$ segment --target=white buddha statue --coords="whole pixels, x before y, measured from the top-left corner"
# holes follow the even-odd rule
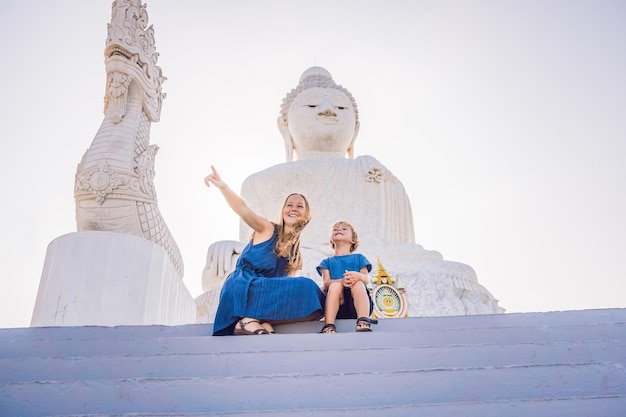
[[[297,87],[288,94],[283,103],[278,121],[278,127],[284,139],[287,162],[251,175],[243,182],[242,195],[251,207],[266,215],[276,215],[276,196],[289,189],[307,195],[314,213],[303,245],[313,247],[328,246],[329,229],[335,221],[346,219],[356,226],[362,241],[394,243],[414,243],[414,232],[411,206],[403,185],[382,163],[370,156],[360,156],[354,159],[354,144],[359,129],[358,112],[355,100],[346,89],[336,84],[328,71],[318,67],[313,67],[304,72]],[[251,230],[242,224],[239,238],[244,241],[250,234]]]
[[[354,143],[359,130],[358,110],[355,100],[347,90],[334,82],[330,73],[321,67],[311,67],[303,73],[297,86],[283,100],[278,126],[285,142],[286,162],[253,174],[246,178],[242,186],[241,195],[252,209],[259,214],[271,219],[278,215],[283,196],[294,192],[304,194],[310,202],[312,218],[302,235],[301,246],[304,263],[301,275],[319,279],[316,269],[322,259],[333,254],[329,243],[330,229],[336,221],[347,221],[354,226],[360,237],[360,250],[374,265],[379,259],[389,274],[399,276],[409,299],[409,315],[455,315],[502,312],[492,296],[478,284],[474,271],[467,265],[443,260],[442,254],[434,251],[427,251],[415,243],[411,205],[402,183],[380,162],[372,156],[354,156]],[[241,221],[239,241],[221,241],[210,246],[202,282],[205,293],[198,300],[210,314],[216,304],[223,280],[233,267],[243,246],[250,238],[252,231]],[[477,303],[468,301],[470,287],[479,291],[471,297],[483,299]],[[420,299],[427,288],[432,288],[434,297],[427,300]],[[440,295],[447,290],[449,297]]]

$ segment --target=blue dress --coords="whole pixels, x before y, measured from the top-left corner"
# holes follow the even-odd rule
[[[366,267],[368,272],[371,272],[372,266],[365,256],[353,253],[353,254],[334,256],[324,259],[316,269],[319,274],[322,275],[322,269],[328,269],[331,280],[342,279],[345,271],[360,271],[362,267]],[[348,319],[357,318],[357,313],[354,306],[354,302],[350,288],[343,288],[344,303],[339,306],[339,310],[336,317],[338,319]],[[373,310],[373,302],[369,291],[367,291],[370,304],[370,316]]]
[[[242,252],[232,273],[226,279],[221,291],[219,304],[214,322],[213,331],[213,336],[228,335],[233,335],[236,322],[245,316],[265,321],[291,320],[296,321],[307,317],[315,313],[319,313],[319,318],[323,316],[324,295],[316,282],[306,277],[288,277],[285,268],[288,262],[287,258],[277,256],[274,252],[275,243],[278,237],[278,232],[275,226],[274,234],[269,240],[253,245],[251,240]]]

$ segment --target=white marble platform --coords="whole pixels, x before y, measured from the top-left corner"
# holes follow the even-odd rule
[[[52,241],[48,247],[37,297],[30,326],[75,326],[94,325],[107,326],[130,325],[178,325],[196,322],[196,304],[165,250],[157,244],[136,236],[110,232],[84,231],[63,235]]]

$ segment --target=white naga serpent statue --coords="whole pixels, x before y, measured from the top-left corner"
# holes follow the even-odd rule
[[[113,1],[111,22],[108,26],[108,33],[105,50],[106,90],[103,122],[77,168],[75,184],[76,217],[77,231],[107,231],[140,236],[164,247],[182,279],[183,273],[183,264],[179,249],[158,209],[156,193],[154,187],[154,162],[158,147],[149,143],[151,122],[159,122],[162,102],[166,95],[161,92],[161,85],[166,79],[157,63],[158,54],[155,47],[153,26],[148,27],[148,17],[145,6],[138,0]]]

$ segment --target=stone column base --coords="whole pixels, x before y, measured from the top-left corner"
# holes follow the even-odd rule
[[[75,326],[96,325],[107,326],[130,325],[176,325],[196,323],[196,304],[164,249],[150,241],[136,236],[110,232],[84,231],[64,235],[52,241],[48,247],[31,323],[31,327],[50,326]]]

